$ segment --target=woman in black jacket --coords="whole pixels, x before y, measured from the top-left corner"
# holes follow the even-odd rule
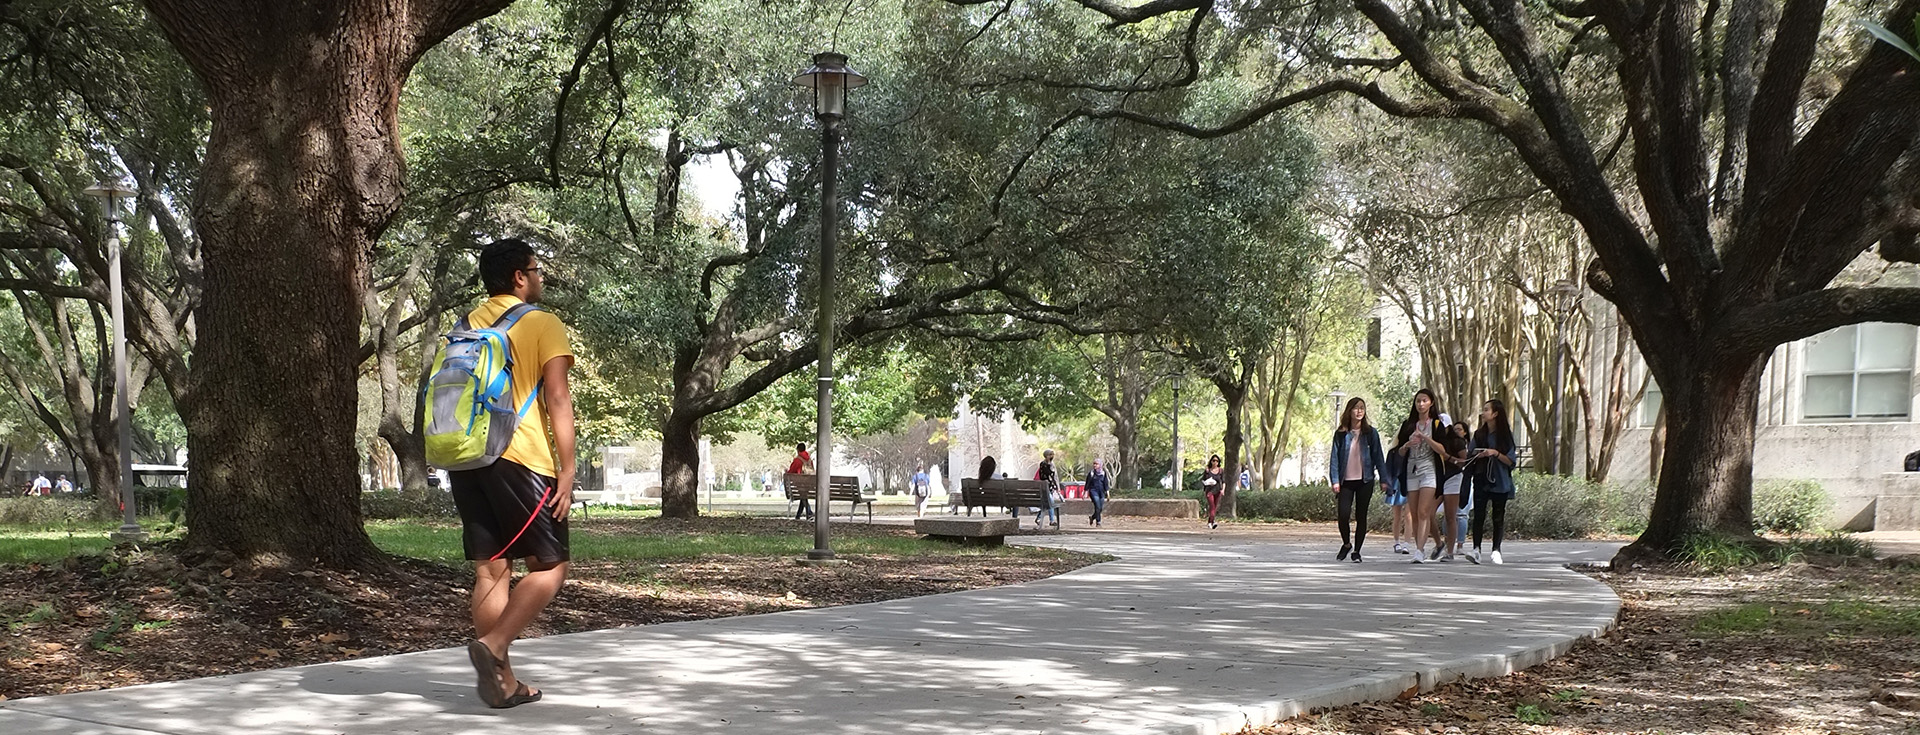
[[[1226,487],[1221,457],[1217,454],[1210,456],[1206,470],[1202,473],[1201,484],[1207,504],[1207,514],[1209,528],[1217,529],[1217,513],[1220,500]]]

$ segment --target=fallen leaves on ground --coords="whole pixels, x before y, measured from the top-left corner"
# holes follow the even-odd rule
[[[1301,716],[1242,735],[1453,734],[1597,735],[1619,733],[1682,733],[1800,735],[1839,733],[1920,734],[1920,571],[1856,563],[1827,567],[1804,564],[1718,574],[1671,568],[1593,575],[1615,588],[1624,601],[1619,625],[1608,637],[1579,643],[1568,655],[1510,676],[1450,684],[1400,701],[1354,705]]]

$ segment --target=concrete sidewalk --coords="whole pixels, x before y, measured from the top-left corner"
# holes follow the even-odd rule
[[[457,733],[522,729],[548,734],[734,732],[764,733],[1218,733],[1269,722],[1311,708],[1379,698],[1465,676],[1498,675],[1560,654],[1575,640],[1607,629],[1619,604],[1607,587],[1561,566],[1568,562],[1605,562],[1613,544],[1512,543],[1507,565],[1411,564],[1384,544],[1363,564],[1335,563],[1327,544],[1278,540],[1255,533],[1160,533],[1070,533],[1016,541],[1113,554],[1121,559],[1029,584],[863,605],[597,631],[526,641],[514,647],[515,668],[546,691],[545,701],[510,710],[488,710],[476,700],[464,650],[445,650],[0,703],[0,733],[49,734]]]

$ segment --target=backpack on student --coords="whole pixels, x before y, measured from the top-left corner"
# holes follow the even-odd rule
[[[512,358],[508,331],[526,313],[538,307],[523,302],[511,307],[488,327],[472,328],[464,316],[446,335],[422,390],[425,395],[424,412],[425,455],[429,464],[450,471],[476,469],[489,466],[506,451],[521,420],[537,398],[541,387],[537,383],[522,406],[513,406]]]

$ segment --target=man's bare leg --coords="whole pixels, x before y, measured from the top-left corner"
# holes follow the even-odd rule
[[[475,577],[470,606],[476,637],[484,637],[493,630],[508,605],[513,568],[511,560],[475,561]]]
[[[508,648],[555,597],[563,584],[570,565],[566,562],[547,564],[530,557],[527,561],[529,571],[511,591],[504,608],[487,629],[481,631],[476,613],[476,627],[480,640],[502,664],[501,679],[504,691],[510,695],[519,689],[508,659]],[[512,569],[508,566],[508,577]]]

